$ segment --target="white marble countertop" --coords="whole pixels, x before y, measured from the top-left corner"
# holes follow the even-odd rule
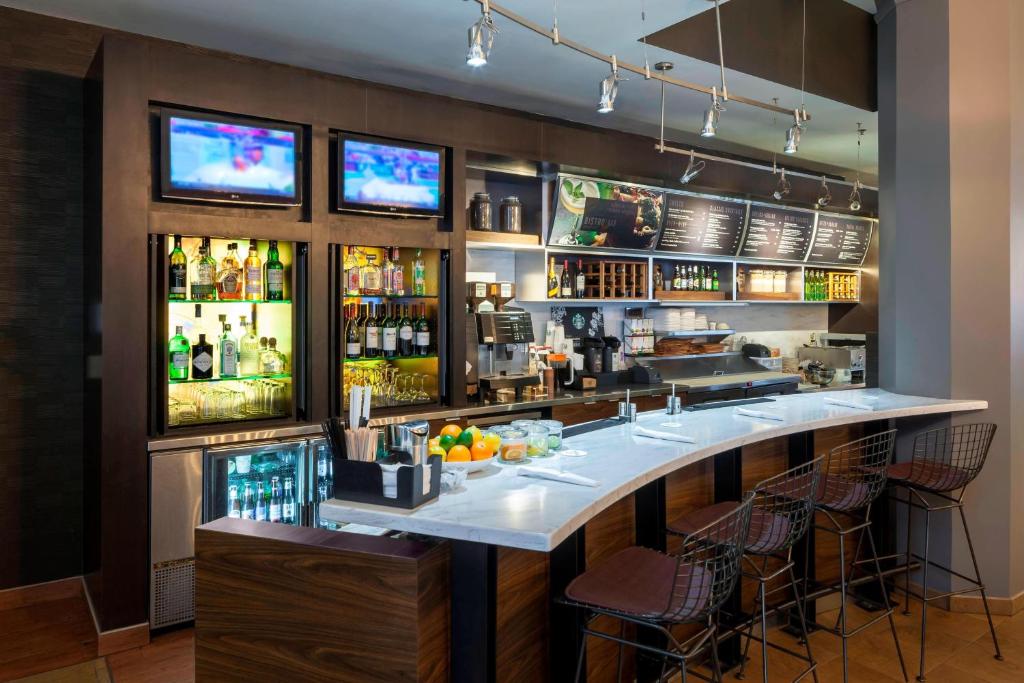
[[[412,511],[332,499],[320,504],[321,519],[342,523],[355,523],[434,536],[548,552],[601,511],[646,484],[691,463],[751,443],[805,431],[867,421],[987,409],[988,403],[980,400],[946,400],[895,394],[876,389],[844,391],[842,398],[874,405],[873,411],[825,404],[828,394],[800,394],[775,397],[775,402],[750,405],[752,409],[776,412],[785,418],[781,421],[752,418],[735,414],[732,407],[699,411],[670,416],[659,410],[640,414],[636,423],[647,428],[679,433],[697,440],[692,444],[634,436],[631,424],[617,425],[563,440],[563,448],[587,451],[583,457],[556,456],[530,463],[572,472],[600,481],[596,488],[515,475],[514,467],[495,465],[470,477],[462,487]]]

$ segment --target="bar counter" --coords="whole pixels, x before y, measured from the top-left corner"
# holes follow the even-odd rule
[[[534,462],[599,480],[599,486],[593,488],[540,479],[516,476],[515,466],[499,465],[469,478],[463,487],[411,512],[332,499],[320,506],[323,520],[357,523],[433,536],[529,550],[550,551],[603,510],[647,484],[674,471],[710,457],[759,442],[798,433],[857,423],[942,413],[987,409],[987,402],[947,400],[893,394],[875,388],[845,391],[842,398],[869,402],[876,408],[870,411],[827,404],[823,394],[779,396],[773,402],[752,406],[778,412],[786,419],[779,421],[735,415],[731,407],[683,413],[672,417],[659,410],[638,415],[637,425],[694,437],[695,445],[634,435],[632,425],[620,424],[566,439],[562,449],[586,450],[587,455],[573,458],[558,456]],[[665,426],[673,419],[679,427]]]

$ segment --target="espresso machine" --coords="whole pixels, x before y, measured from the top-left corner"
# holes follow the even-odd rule
[[[836,371],[836,378],[839,383],[851,383],[856,384],[865,382],[865,374],[867,362],[866,336],[862,334],[845,334],[828,333],[820,335],[817,346],[806,345],[797,350],[798,362],[806,361],[817,362]]]
[[[515,400],[522,400],[524,387],[541,384],[539,375],[526,373],[522,367],[511,367],[517,346],[525,348],[535,341],[531,313],[520,309],[508,308],[507,303],[515,296],[515,284],[510,282],[480,283],[468,283],[467,300],[470,314],[466,318],[473,323],[472,334],[467,328],[467,349],[486,347],[487,357],[487,369],[478,369],[471,358],[471,368],[467,376],[467,386],[477,385],[484,394],[497,393],[514,396]],[[508,366],[499,368],[498,364]]]

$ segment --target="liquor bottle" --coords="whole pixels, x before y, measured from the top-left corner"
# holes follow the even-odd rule
[[[216,292],[214,283],[215,277],[216,263],[208,254],[208,248],[205,244],[200,247],[196,257],[192,263],[191,294],[193,300],[202,301],[216,300]]]
[[[676,263],[674,271],[672,282],[672,288],[675,290],[685,290],[684,284],[685,285],[680,265]]]
[[[387,304],[385,317],[381,325],[382,331],[382,352],[385,357],[394,357],[398,355],[398,321],[391,304]]]
[[[385,248],[383,251],[383,262],[381,266],[382,286],[382,293],[389,296],[394,294],[394,263],[391,258],[391,248]]]
[[[198,342],[192,346],[192,375],[193,379],[211,379],[213,375],[213,346],[207,342],[205,334],[200,334],[198,338]]]
[[[346,247],[346,254],[343,267],[344,267],[345,278],[344,293],[348,296],[357,296],[361,293],[360,288],[361,281],[359,264],[356,255],[354,247]]]
[[[241,503],[238,497],[238,487],[234,485],[229,487],[229,497],[227,509],[227,516],[230,518],[241,518]]]
[[[705,265],[701,265],[702,277],[702,291],[712,291],[712,285],[710,275],[710,269]]]
[[[262,481],[257,483],[255,506],[255,519],[258,521],[267,521],[268,517],[267,500],[266,501],[264,486]]]
[[[268,251],[266,266],[266,299],[269,301],[279,301],[284,300],[284,266],[279,257],[278,245],[276,240],[271,240]]]
[[[257,242],[255,239],[250,239],[248,255],[244,263],[243,278],[244,276],[244,296],[246,300],[257,301],[263,298],[263,287],[262,264],[258,255]]]
[[[575,292],[575,297],[581,299],[585,298],[586,277],[582,267],[582,259],[578,259],[575,282],[576,291]]]
[[[282,501],[281,521],[286,524],[296,524],[296,501],[292,478],[289,477],[284,479],[284,491]]]
[[[241,323],[243,334],[239,341],[239,374],[243,376],[249,376],[258,374],[259,370],[259,340],[256,334],[256,325],[255,320],[251,325],[247,323],[246,318],[242,315]]]
[[[182,250],[181,245],[182,239],[180,235],[174,235],[174,246],[169,258],[169,273],[168,296],[169,300],[184,300],[188,298],[187,275],[188,267],[187,258]]]
[[[193,328],[193,334],[197,335],[209,333],[203,319],[202,304],[195,304]]]
[[[183,334],[183,326],[176,326],[175,334],[169,342],[169,380],[187,380],[189,375],[190,346],[188,340]]]
[[[712,284],[711,291],[716,292],[720,291],[720,285],[718,276],[717,269],[712,269],[712,278],[711,282]]]
[[[558,298],[559,294],[559,281],[555,269],[555,258],[551,256],[548,274],[548,298]]]
[[[656,263],[653,277],[654,291],[664,291],[664,278],[661,265]]]
[[[238,375],[238,343],[232,334],[230,324],[225,324],[223,332],[219,340],[220,377],[234,377]]]
[[[381,268],[376,262],[376,255],[369,253],[366,257],[366,264],[362,270],[362,284],[361,288],[362,294],[372,296],[378,296],[382,294],[382,283]]]
[[[362,354],[356,309],[356,304],[349,305],[347,314],[348,322],[346,328],[346,353],[345,351],[346,358],[354,360],[360,358]]]
[[[261,373],[265,375],[275,375],[284,373],[286,369],[285,364],[285,355],[276,349],[277,343],[276,338],[270,337],[266,349],[261,351],[260,358]]]
[[[403,305],[402,316],[398,325],[398,355],[405,357],[413,355],[413,336],[413,325],[408,313],[408,304]]]
[[[426,315],[426,305],[421,302],[419,316],[415,324],[414,354],[424,356],[430,354],[430,325]]]
[[[392,278],[393,294],[396,296],[403,296],[405,293],[404,266],[399,260],[399,247],[393,248],[393,254],[392,258],[393,266]]]
[[[282,523],[282,498],[280,488],[279,477],[275,476],[271,480],[269,507],[269,512],[268,516],[271,523]]]
[[[560,295],[563,298],[572,298],[573,294],[572,278],[571,278],[567,259],[565,259],[563,263],[563,268],[561,276]]]
[[[244,519],[256,520],[256,503],[250,481],[244,484],[244,490],[243,499],[241,507],[241,517]]]
[[[421,250],[417,250],[416,254],[416,258],[413,265],[413,296],[425,296],[426,292],[426,282],[425,263],[423,259]]]
[[[379,311],[374,310],[378,307],[373,306],[363,324],[363,353],[364,357],[373,358],[381,356],[381,320],[379,315]]]
[[[227,254],[222,258],[217,276],[216,287],[219,300],[241,300],[243,291],[243,275],[237,252],[237,243],[229,243]]]

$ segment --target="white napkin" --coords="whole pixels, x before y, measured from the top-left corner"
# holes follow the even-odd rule
[[[592,487],[596,487],[600,485],[599,481],[571,473],[550,468],[531,466],[520,466],[515,468],[516,475],[548,479],[573,484]]]
[[[652,430],[636,425],[633,429],[633,434],[635,435],[658,439],[694,444],[697,441],[692,437],[681,434],[677,434],[658,430]]]
[[[833,405],[870,411],[874,410],[874,406],[862,402],[851,400],[829,397],[824,398],[824,403]]]
[[[779,414],[766,411],[756,410],[738,406],[734,408],[734,413],[740,415],[757,418],[784,421],[785,418]]]

